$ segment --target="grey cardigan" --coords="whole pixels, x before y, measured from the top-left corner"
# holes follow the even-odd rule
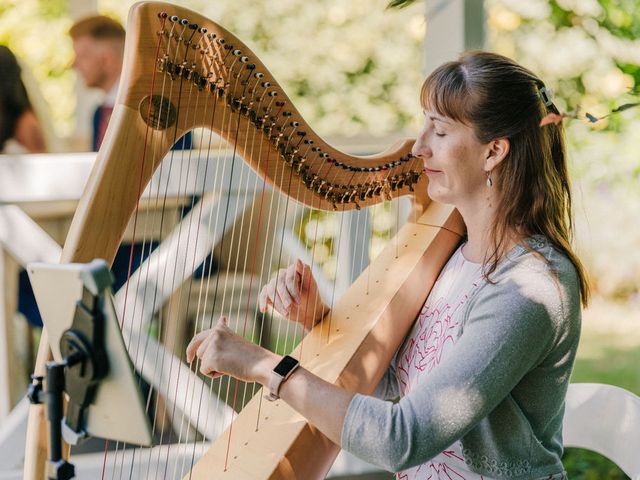
[[[356,394],[349,405],[342,431],[342,448],[367,461],[394,472],[424,463],[460,438],[466,463],[472,471],[498,479],[562,478],[562,424],[564,401],[580,335],[581,311],[578,276],[573,264],[542,236],[535,236],[527,240],[533,251],[520,245],[515,247],[498,266],[491,278],[495,283],[486,282],[476,290],[464,311],[461,332],[452,350],[421,384],[414,386],[410,393],[395,403],[384,399],[397,397],[399,391],[392,367],[376,390],[381,398]]]

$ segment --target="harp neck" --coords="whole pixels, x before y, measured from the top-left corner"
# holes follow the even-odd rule
[[[298,201],[314,208],[329,210],[349,210],[371,205],[403,195],[412,195],[417,203],[424,207],[429,203],[426,193],[422,162],[411,155],[412,140],[400,141],[381,154],[365,157],[349,155],[330,146],[311,129],[266,67],[244,43],[220,26],[196,13],[185,8],[153,2],[142,2],[132,8],[129,19],[123,72],[117,102],[139,112],[136,129],[150,128],[155,138],[164,138],[166,144],[170,145],[191,129],[202,127],[213,131],[229,143],[237,154],[278,188]]]

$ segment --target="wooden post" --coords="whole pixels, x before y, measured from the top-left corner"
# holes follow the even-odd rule
[[[424,46],[424,58],[425,74],[427,75],[442,63],[456,59],[464,51],[474,49],[480,49],[484,47],[485,33],[485,23],[484,4],[483,0],[440,0],[425,2],[426,30]]]

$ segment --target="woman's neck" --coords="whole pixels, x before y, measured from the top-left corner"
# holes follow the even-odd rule
[[[476,263],[483,263],[487,261],[493,253],[495,240],[491,236],[491,230],[495,213],[493,206],[497,202],[492,202],[485,206],[472,205],[468,208],[458,207],[467,229],[467,241],[463,249],[463,254],[466,260]],[[507,237],[504,245],[505,249],[503,253],[508,251],[519,242],[520,236],[515,232],[510,230],[505,233]]]

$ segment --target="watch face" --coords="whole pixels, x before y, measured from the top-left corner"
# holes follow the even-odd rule
[[[291,371],[299,362],[291,356],[285,355],[282,359],[276,366],[274,369],[274,372],[283,377],[286,377]]]

